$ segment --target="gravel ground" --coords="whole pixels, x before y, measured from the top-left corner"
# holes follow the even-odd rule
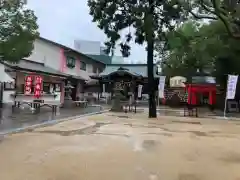
[[[96,115],[74,120],[60,123],[55,125],[37,129],[27,132],[10,135],[3,138],[0,144],[0,179],[7,180],[121,180],[240,180],[240,154],[239,150],[240,146],[240,122],[197,118],[189,118],[162,116],[160,118],[149,120],[145,113],[129,114],[121,114],[105,113],[100,115]]]

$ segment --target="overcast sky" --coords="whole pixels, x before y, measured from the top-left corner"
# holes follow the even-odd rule
[[[36,16],[38,17],[38,22],[39,26],[40,36],[57,42],[63,44],[67,46],[73,47],[73,43],[74,39],[78,39],[98,41],[104,42],[106,37],[102,31],[92,22],[91,23],[92,18],[89,14],[89,10],[87,4],[87,0],[70,0],[66,1],[62,0],[28,0],[28,7],[35,11]],[[125,61],[131,61],[138,62],[140,61],[145,62],[146,58],[146,53],[144,48],[133,44],[132,47],[131,56]],[[119,49],[116,53],[116,55],[120,55]]]

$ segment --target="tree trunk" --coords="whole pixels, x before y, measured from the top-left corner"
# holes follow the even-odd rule
[[[150,9],[147,20],[149,24],[148,28],[147,41],[147,57],[148,75],[148,82],[149,92],[148,90],[149,96],[149,118],[157,118],[156,109],[155,90],[153,66],[153,59],[154,53],[153,55],[154,47],[154,41],[153,22],[153,12],[154,14],[153,0],[149,0]]]

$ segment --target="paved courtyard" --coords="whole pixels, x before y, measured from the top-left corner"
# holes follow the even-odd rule
[[[13,113],[11,107],[7,107],[2,109],[0,109],[0,133],[13,130],[19,128],[24,128],[24,127],[33,125],[46,122],[48,121],[57,120],[74,116],[77,116],[89,113],[98,112],[102,110],[100,106],[90,106],[86,108],[77,107],[69,108],[62,108],[56,113],[58,114],[53,114],[49,108],[42,109],[40,113],[34,113],[29,109],[16,109]]]
[[[162,116],[157,119],[151,120],[147,119],[147,115],[143,113],[131,114],[121,114],[106,113],[64,122],[55,125],[29,130],[27,132],[9,135],[2,138],[0,145],[0,179],[7,180],[240,180],[240,122],[233,121],[193,118]]]

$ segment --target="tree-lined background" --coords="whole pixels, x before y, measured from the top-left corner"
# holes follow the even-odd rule
[[[223,85],[226,79],[226,74],[231,73],[239,73],[240,69],[240,65],[238,59],[239,48],[237,44],[240,37],[240,5],[237,0],[170,0],[166,1],[156,0],[88,0],[88,4],[90,8],[90,13],[93,18],[93,22],[97,23],[98,27],[104,31],[108,38],[106,44],[108,53],[118,45],[122,47],[122,54],[126,57],[130,55],[131,48],[128,43],[131,41],[141,45],[146,44],[148,71],[148,79],[149,87],[153,87],[153,63],[155,57],[161,62],[164,75],[171,76],[179,75],[186,76],[190,73],[196,71],[207,71],[214,76],[216,76],[219,83]],[[156,112],[155,93],[153,88],[149,92],[149,117],[156,117]],[[122,31],[127,29],[129,30],[123,42]]]

